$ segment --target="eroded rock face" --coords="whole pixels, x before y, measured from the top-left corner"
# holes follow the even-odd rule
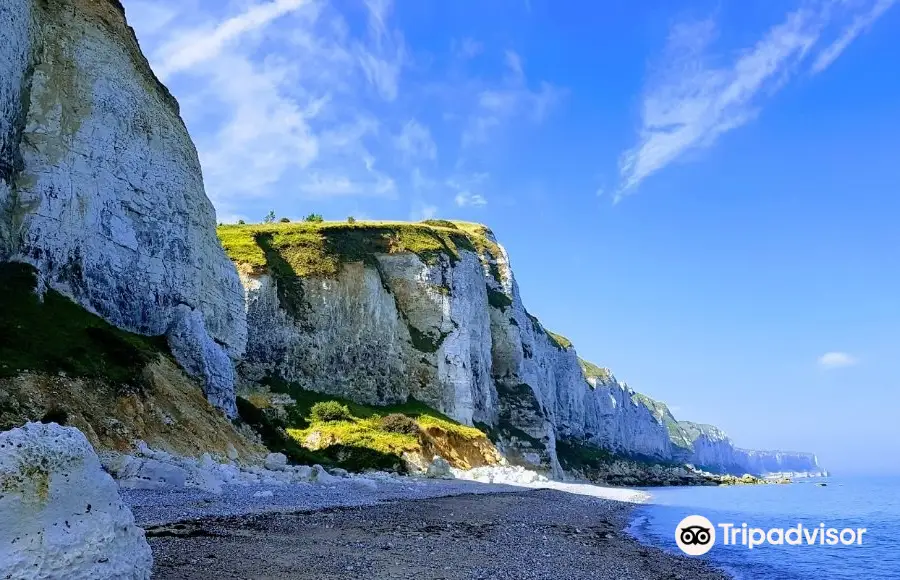
[[[142,530],[136,526],[130,509],[120,500],[115,482],[101,467],[98,457],[82,433],[75,428],[49,424],[29,423],[23,427],[0,433],[0,572],[1,578],[96,580],[113,579],[150,579],[152,564],[151,550]]]
[[[498,245],[490,252],[462,250],[457,258],[441,255],[427,263],[412,252],[370,255],[365,262],[344,263],[334,277],[278,280],[267,274],[241,276],[248,296],[248,351],[240,374],[251,382],[271,375],[298,384],[301,388],[337,395],[368,404],[389,404],[415,398],[466,424],[483,426],[510,463],[563,475],[556,444],[559,440],[590,444],[621,455],[652,461],[692,463],[706,468],[736,473],[778,471],[770,467],[792,463],[765,455],[752,455],[736,450],[726,435],[715,427],[676,421],[665,405],[638,394],[603,369],[595,369],[599,376],[589,375],[571,344],[547,331],[524,307],[506,252]],[[497,245],[489,231],[486,240]]]
[[[346,264],[335,279],[310,278],[295,282],[293,289],[278,288],[278,283],[269,275],[242,277],[247,293],[249,336],[247,352],[240,368],[245,376],[256,380],[273,374],[307,389],[338,395],[371,405],[404,402],[411,396],[470,426],[475,421],[491,423],[496,414],[496,393],[491,383],[491,327],[481,263],[475,253],[463,252],[460,260],[454,264],[446,256],[430,266],[413,254],[377,255],[377,266],[360,263]]]
[[[211,401],[233,416],[233,377],[225,367],[245,350],[246,328],[242,289],[236,272],[216,239],[214,210],[204,191],[199,161],[173,97],[154,76],[125,20],[122,6],[114,0],[5,0],[0,8],[0,259],[26,261],[38,267],[44,282],[120,328],[148,335],[171,335],[174,354],[188,370],[203,378]]]

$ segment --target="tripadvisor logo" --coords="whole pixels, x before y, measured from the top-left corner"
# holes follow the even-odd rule
[[[702,516],[696,515],[692,515],[683,519],[676,527],[675,536],[676,543],[681,550],[685,553],[692,556],[699,556],[705,554],[712,548],[715,543],[715,528],[710,520]]]
[[[676,526],[675,535],[676,544],[686,554],[693,556],[700,556],[710,551],[716,542],[716,526],[721,530],[721,544],[727,546],[743,546],[750,550],[763,545],[789,545],[793,546],[812,545],[834,546],[840,544],[847,546],[863,544],[863,536],[868,530],[864,528],[847,528],[841,529],[827,528],[823,522],[814,527],[807,527],[799,523],[789,528],[771,528],[767,530],[748,526],[745,522],[739,526],[732,523],[720,523],[716,525],[703,516],[692,515],[685,518]]]

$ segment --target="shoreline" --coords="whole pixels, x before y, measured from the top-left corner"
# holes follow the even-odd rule
[[[245,486],[224,492],[219,501],[204,492],[168,493],[128,490],[123,495],[144,528],[154,553],[154,578],[277,578],[282,579],[359,578],[468,580],[478,578],[520,580],[564,577],[574,579],[620,579],[687,578],[702,580],[726,580],[729,576],[705,562],[672,554],[640,541],[627,531],[639,503],[610,497],[647,498],[645,493],[617,488],[596,488],[590,496],[542,486],[529,487],[457,481],[409,481],[384,483],[355,494],[347,490],[360,485],[349,479],[330,486],[283,486],[279,489],[253,490]]]

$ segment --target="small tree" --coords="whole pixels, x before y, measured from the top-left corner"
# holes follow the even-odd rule
[[[357,221],[355,217],[351,216],[347,218],[347,222],[350,224],[355,224]]]
[[[393,413],[381,418],[379,422],[382,429],[389,432],[403,434],[414,435],[418,435],[421,430],[418,424],[413,418],[401,413]]]
[[[306,222],[315,223],[320,223],[324,221],[324,219],[322,215],[313,213],[308,215],[305,219]]]
[[[241,219],[237,221],[238,225],[244,225],[246,224],[245,220]]]
[[[290,219],[286,217],[283,217],[279,219],[280,223],[289,223],[290,221]]]
[[[264,217],[263,221],[264,223],[269,224],[274,223],[276,219],[275,212],[271,211]]]
[[[310,409],[310,417],[313,422],[321,422],[348,421],[352,419],[352,415],[347,406],[342,404],[337,401],[325,401],[316,403]]]

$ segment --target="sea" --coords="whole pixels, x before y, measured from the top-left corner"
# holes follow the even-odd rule
[[[701,557],[739,580],[878,579],[900,580],[900,477],[858,478],[831,477],[819,479],[797,480],[793,484],[719,487],[648,488],[652,499],[637,509],[628,531],[640,541],[677,554],[681,553],[676,541],[676,528],[683,518],[692,515],[705,516],[716,528],[716,537],[711,549]],[[861,543],[850,545],[804,545],[761,545],[751,549],[741,544],[723,545],[721,524],[734,524],[736,530],[745,523],[750,527],[767,531],[773,528],[787,529],[801,524],[811,533],[814,528],[865,528]],[[778,540],[777,531],[771,538]]]

